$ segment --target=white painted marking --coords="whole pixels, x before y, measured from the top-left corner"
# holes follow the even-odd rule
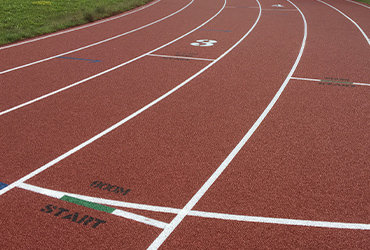
[[[277,224],[297,226],[318,227],[330,228],[347,229],[370,230],[370,224],[356,223],[331,222],[327,221],[302,220],[266,217],[229,214],[191,210],[188,215],[197,217],[235,221],[240,221],[262,223]],[[130,208],[147,211],[165,213],[178,214],[182,209],[167,207],[157,206],[141,204],[128,202],[112,200],[70,193],[57,191],[28,184],[23,183],[17,187],[30,191],[51,197],[59,199],[65,195],[100,204],[126,208]]]
[[[275,104],[279,98],[281,94],[287,85],[297,66],[302,56],[306,41],[307,35],[307,23],[305,18],[303,14],[299,8],[293,3],[289,0],[286,0],[289,2],[299,11],[304,22],[304,34],[301,47],[299,53],[295,62],[291,70],[280,88],[264,111],[253,125],[242,139],[222,163],[217,169],[198,191],[178,214],[171,222],[153,242],[148,249],[158,249],[173,231],[189,213],[192,209],[208,190],[223,172],[256,130],[270,111]],[[256,25],[260,17],[261,13],[261,6],[258,0],[256,0],[260,8],[259,15],[257,20],[252,28]]]
[[[9,48],[19,46],[25,44],[31,43],[37,41],[46,39],[52,37],[58,36],[67,33],[72,32],[90,27],[107,22],[124,17],[125,16],[138,12],[156,4],[162,0],[157,0],[145,6],[144,6],[128,12],[126,12],[123,14],[109,18],[108,18],[88,24],[62,31],[53,33],[49,35],[42,36],[37,38],[31,39],[25,41],[19,42],[12,44],[6,46],[0,47],[0,50],[8,49]]]
[[[317,82],[321,82],[322,80],[326,80],[324,79],[320,80],[322,79],[305,78],[295,77],[291,77],[291,79],[297,80],[312,81]],[[353,82],[350,84],[357,85],[366,86],[370,86],[370,84],[368,83],[361,83],[357,82]],[[337,83],[335,80],[332,82]],[[330,79],[327,80],[330,81]]]
[[[298,226],[317,227],[328,228],[345,229],[368,230],[370,230],[370,224],[352,223],[331,222],[325,221],[300,220],[296,219],[274,218],[268,217],[260,217],[254,216],[238,215],[218,213],[210,212],[194,211],[190,211],[188,215],[208,218],[221,219],[226,220],[239,221],[260,223],[264,223],[286,225]]]
[[[364,83],[352,83],[355,85],[370,86],[370,84]]]
[[[209,64],[205,67],[189,78],[166,93],[145,106],[123,119],[100,133],[70,150],[51,161],[37,169],[0,190],[0,196],[22,183],[42,172],[47,169],[66,158],[73,154],[107,134],[119,127],[125,123],[143,112],[161,101],[185,85],[205,71],[231,51],[236,45],[235,45],[227,51],[214,61]],[[141,56],[140,58],[146,55],[156,51],[184,37],[205,25],[221,13],[225,6],[227,0],[225,0],[224,4],[220,10],[212,17],[208,20],[196,28],[180,37],[164,45]],[[238,44],[242,41],[240,41],[236,44]]]
[[[274,5],[271,6],[274,7],[280,8],[285,7],[283,5],[279,4],[276,4]]]
[[[189,6],[195,1],[191,0],[187,5],[173,13],[167,16],[150,23],[140,27],[121,34],[96,42],[73,50],[69,51],[56,55],[43,59],[26,64],[9,69],[0,72],[0,75],[3,74],[27,67],[53,59],[62,56],[69,54],[89,48],[113,40],[132,33],[140,30],[145,28],[162,21],[177,14],[185,9]]]
[[[201,40],[196,40],[196,42],[191,43],[192,46],[196,46],[205,47],[214,46],[217,42],[216,40],[200,39]]]
[[[168,224],[161,221],[156,220],[146,217],[129,212],[117,209],[110,213],[124,218],[129,219],[149,225],[159,228],[164,229]]]
[[[93,201],[90,199],[85,199],[85,196],[68,193],[39,187],[32,185],[30,185],[25,183],[21,183],[16,187],[20,188],[37,193],[58,199],[60,199],[65,195],[84,200],[96,203],[98,202]],[[139,222],[145,224],[164,229],[163,228],[168,224],[161,221],[156,220],[146,217],[129,212],[118,209],[115,209],[111,214]]]
[[[169,58],[182,59],[191,60],[195,60],[210,61],[214,61],[214,59],[198,58],[192,57],[176,56],[165,55],[153,54],[148,54],[148,56],[160,57]]]
[[[297,10],[295,9],[291,9],[287,8],[281,9],[278,8],[270,9],[263,8],[262,11],[292,11],[297,12]],[[228,8],[244,8],[259,9],[259,7],[257,6],[239,6],[241,7],[233,6],[228,6]]]
[[[188,215],[198,217],[216,219],[236,221],[263,223],[301,226],[331,228],[345,229],[364,230],[370,230],[370,224],[356,223],[351,223],[333,222],[323,221],[303,220],[279,218],[253,216],[229,214],[222,213],[210,212],[191,210]],[[52,190],[35,186],[33,185],[22,183],[18,187],[23,189],[59,199],[63,196],[66,195],[91,202],[103,205],[113,206],[155,212],[178,214],[182,209],[168,207],[148,205],[142,204],[119,201],[87,196],[76,194]]]
[[[262,9],[262,11],[292,11],[297,12],[297,10],[295,9]]]
[[[364,4],[354,1],[349,0],[345,0],[348,2],[355,3],[356,4],[364,7],[370,9],[370,6],[368,6]]]
[[[140,59],[161,49],[185,37],[190,34],[199,29],[215,18],[224,9],[224,5],[217,13],[205,22],[199,26],[185,34],[177,38],[172,41],[161,46],[137,57],[121,64],[89,77],[69,85],[57,90],[36,98],[29,101],[0,112],[0,116],[16,110],[34,103],[59,93],[88,81],[115,70],[135,61]],[[0,194],[1,196],[1,192],[0,190]]]
[[[29,184],[24,183],[20,183],[17,187],[30,191],[41,194],[58,199],[59,199],[65,195],[84,200],[104,205],[136,209],[157,212],[172,213],[177,214],[181,209],[172,208],[168,208],[159,206],[147,205],[140,204],[127,202],[112,200],[107,199],[88,196],[72,193],[62,191],[58,191],[40,187]]]
[[[320,82],[320,80],[318,79],[302,78],[295,77],[291,77],[291,79],[298,80],[314,81],[316,81]]]
[[[341,11],[333,6],[321,0],[317,0],[317,1],[322,3],[330,7],[335,10],[341,14],[354,24],[358,29],[364,37],[366,40],[369,46],[370,44],[370,40],[365,33],[358,24],[345,14]]]

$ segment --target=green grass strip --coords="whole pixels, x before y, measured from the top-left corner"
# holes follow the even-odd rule
[[[370,0],[356,0],[354,1],[361,2],[365,3],[370,4]]]
[[[0,45],[1,45],[52,32],[83,24],[118,14],[143,5],[153,0],[52,0],[48,1],[26,0],[0,0]]]
[[[86,207],[101,211],[109,213],[111,213],[116,209],[114,208],[113,208],[95,203],[83,200],[65,195],[60,199],[69,202]]]

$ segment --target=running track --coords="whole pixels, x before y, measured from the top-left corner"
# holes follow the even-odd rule
[[[30,246],[37,248],[114,248],[123,249],[190,248],[208,249],[303,248],[368,249],[370,242],[370,143],[370,80],[369,65],[370,6],[344,0],[161,0],[128,13],[100,22],[0,48],[0,123],[0,160],[1,248],[23,249]],[[193,46],[196,40],[208,40],[197,44],[210,46]]]

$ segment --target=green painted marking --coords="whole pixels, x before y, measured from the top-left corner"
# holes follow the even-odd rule
[[[111,213],[116,209],[114,208],[113,208],[95,203],[83,200],[65,195],[61,198],[59,199],[72,203],[83,206],[97,210],[109,213]]]
[[[319,81],[324,82],[334,83],[349,84],[353,84],[353,82],[343,81],[332,80],[326,79],[322,79]]]

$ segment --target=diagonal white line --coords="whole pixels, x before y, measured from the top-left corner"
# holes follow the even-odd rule
[[[8,49],[9,48],[19,46],[25,44],[31,43],[36,41],[43,40],[48,38],[53,37],[67,33],[73,32],[79,30],[94,26],[100,24],[107,22],[124,17],[131,14],[138,12],[156,4],[160,2],[162,0],[157,0],[153,2],[144,6],[125,13],[123,14],[108,18],[88,24],[80,26],[79,27],[53,33],[49,35],[42,36],[37,38],[31,39],[25,41],[19,42],[12,44],[6,46],[0,47],[0,50]]]
[[[227,158],[217,169],[212,175],[200,189],[177,215],[171,222],[162,232],[151,244],[148,249],[158,249],[168,237],[188,214],[209,188],[216,180],[221,174],[231,161],[250,136],[247,135],[237,146]],[[260,2],[257,0],[256,1],[259,7],[259,13],[257,18],[253,25],[244,36],[227,51],[220,57],[209,65],[215,63],[241,43],[252,31],[255,27],[259,21],[261,16],[261,7]],[[289,74],[288,78],[291,76]]]
[[[304,50],[307,36],[307,23],[305,18],[303,14],[299,8],[293,3],[289,0],[286,0],[289,2],[299,11],[303,20],[304,24],[304,35],[302,40],[302,44],[298,55],[296,60],[288,75],[280,88],[264,111],[242,139],[222,163],[217,169],[198,191],[185,206],[162,232],[153,242],[148,249],[158,249],[173,231],[189,213],[192,209],[208,190],[223,172],[246,143],[256,130],[273,107],[279,98],[283,91],[287,85],[297,66],[300,60]],[[261,6],[258,0],[256,0],[260,8],[259,15],[257,20],[252,28],[253,29],[257,23],[260,17],[261,13]]]
[[[277,224],[299,226],[316,227],[331,228],[364,230],[370,230],[370,224],[356,223],[331,222],[327,221],[322,221],[304,220],[268,217],[254,216],[240,215],[221,213],[191,210],[188,215],[198,217],[216,219],[235,221],[249,222],[262,223]],[[176,214],[178,214],[182,209],[168,207],[149,205],[134,203],[106,199],[64,192],[43,188],[28,184],[22,183],[17,187],[27,190],[59,199],[63,196],[66,195],[91,202],[106,205],[118,207],[128,208],[146,211]]]
[[[140,30],[155,24],[171,17],[177,14],[185,9],[189,6],[195,1],[191,0],[187,5],[173,13],[155,21],[140,27],[121,34],[105,39],[101,41],[84,46],[73,50],[69,51],[56,55],[43,59],[26,64],[19,66],[6,70],[0,72],[0,75],[3,74],[23,68],[40,63],[62,56],[69,54],[89,48],[110,41]]]
[[[368,44],[369,46],[370,44],[370,40],[365,33],[358,24],[354,21],[348,16],[338,9],[331,5],[321,0],[317,0],[317,1],[322,3],[330,7],[338,12],[345,17],[355,25],[362,34],[366,40]]]
[[[198,58],[193,57],[177,56],[166,55],[152,54],[148,54],[148,56],[158,57],[171,58],[175,58],[189,60],[193,60],[210,61],[214,61],[214,59]]]
[[[84,200],[92,202],[97,203],[94,199],[91,199],[91,197],[64,192],[48,189],[35,186],[24,183],[20,183],[17,187],[26,190],[30,191],[44,195],[58,199],[60,199],[65,195]],[[145,224],[157,227],[162,229],[168,224],[161,221],[156,220],[129,212],[118,209],[116,209],[111,213],[117,216],[132,220]],[[104,204],[105,203],[98,203],[100,204]]]
[[[164,222],[153,219],[143,216],[139,215],[129,212],[118,209],[115,209],[111,214],[128,219],[129,219],[145,224],[153,226],[159,228],[163,229],[169,224]]]

